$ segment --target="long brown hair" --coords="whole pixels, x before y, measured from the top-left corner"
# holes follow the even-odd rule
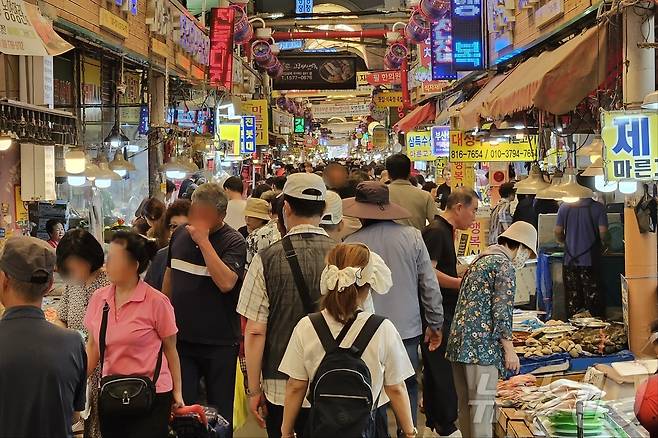
[[[156,198],[150,198],[144,205],[142,210],[143,216],[153,222],[155,224],[147,231],[147,236],[156,240],[158,250],[166,246],[168,242],[168,228],[166,223],[165,225],[165,215],[166,207],[164,203]]]
[[[327,310],[332,317],[343,324],[345,324],[351,320],[357,312],[359,305],[359,299],[363,294],[367,292],[370,286],[366,284],[360,287],[354,284],[341,291],[335,289],[330,291],[323,297],[322,304],[322,308]],[[329,253],[327,257],[327,265],[334,265],[340,269],[351,267],[362,268],[366,266],[369,261],[370,253],[367,247],[361,244],[337,244]]]

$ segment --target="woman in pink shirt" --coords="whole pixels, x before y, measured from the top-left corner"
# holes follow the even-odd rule
[[[163,353],[161,370],[156,381],[156,395],[151,412],[141,416],[114,416],[105,418],[100,412],[102,438],[167,438],[169,417],[172,409],[183,406],[180,363],[176,347],[176,337],[177,329],[173,307],[167,297],[141,280],[139,276],[145,271],[156,250],[155,243],[135,233],[129,232],[118,232],[112,237],[105,269],[111,285],[97,290],[90,300],[84,322],[89,334],[87,347],[88,370],[94,370],[100,359],[99,344],[104,305],[108,305],[109,309],[105,339],[105,356],[102,368],[102,377],[136,375],[156,380],[155,371],[161,348]]]

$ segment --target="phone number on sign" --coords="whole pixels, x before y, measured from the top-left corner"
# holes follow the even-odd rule
[[[456,161],[531,161],[536,159],[536,153],[530,149],[473,149],[469,150],[450,150],[450,159]]]

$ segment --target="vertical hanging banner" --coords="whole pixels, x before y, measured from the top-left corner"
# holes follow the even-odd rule
[[[469,71],[482,69],[484,65],[484,53],[482,41],[482,0],[451,0],[452,33],[453,55],[453,66],[455,71]]]
[[[450,153],[450,126],[435,126],[431,128],[432,140],[432,147],[433,155],[437,157],[448,157]]]
[[[242,102],[242,112],[246,114],[250,114],[256,117],[256,144],[258,145],[267,146],[269,142],[269,122],[268,101],[264,99],[257,100],[250,100]]]
[[[242,116],[240,126],[241,142],[240,147],[241,149],[241,153],[252,153],[256,152],[256,116]]]
[[[233,38],[234,10],[229,8],[213,8],[211,14],[210,43],[210,59],[209,63],[210,81],[211,85],[222,87],[230,91],[232,87],[233,57]]]
[[[314,0],[296,0],[295,13],[299,15],[300,14],[313,14]]]
[[[453,39],[452,24],[449,11],[446,15],[431,26],[430,38],[431,40],[431,67],[433,80],[449,80],[458,79],[453,64]]]

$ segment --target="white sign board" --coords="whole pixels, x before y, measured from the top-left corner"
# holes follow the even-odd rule
[[[44,56],[48,55],[43,43],[29,19],[23,0],[3,0],[2,5],[3,13],[0,13],[0,52],[10,55]]]
[[[328,119],[334,117],[356,117],[370,114],[370,107],[369,109],[370,102],[363,101],[363,102],[352,103],[332,104],[331,103],[325,104],[313,105],[312,111],[315,119]]]

